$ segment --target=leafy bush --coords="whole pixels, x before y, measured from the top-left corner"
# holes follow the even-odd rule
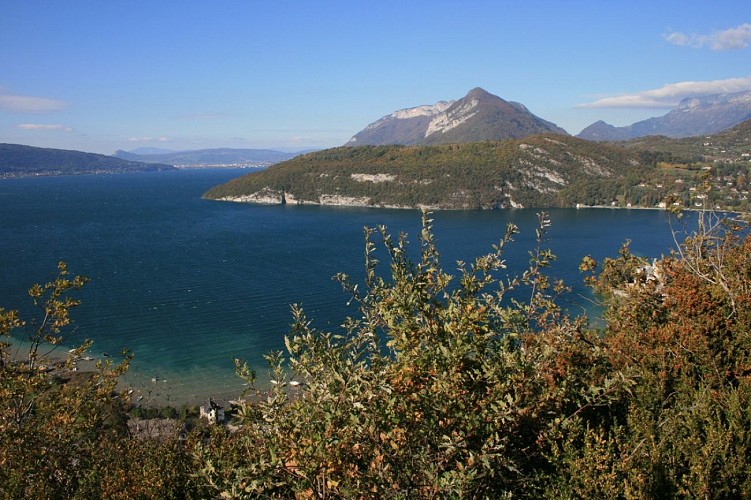
[[[702,214],[697,232],[687,238],[674,255],[659,261],[657,279],[623,288],[623,293],[609,302],[608,323],[604,333],[608,357],[614,369],[628,374],[635,384],[613,426],[606,422],[591,426],[581,426],[557,448],[555,457],[560,468],[551,496],[602,496],[616,492],[624,498],[660,497],[744,498],[751,495],[751,315],[751,238],[743,235],[737,223],[708,214]],[[622,253],[619,260],[610,263],[613,268],[626,269],[633,260],[629,253]]]
[[[121,399],[111,397],[119,376],[127,369],[128,357],[118,366],[108,362],[97,362],[96,371],[87,375],[74,377],[73,367],[75,359],[90,346],[87,342],[70,352],[65,360],[56,361],[48,357],[41,347],[59,345],[64,337],[65,329],[71,322],[69,311],[80,303],[70,295],[85,285],[87,280],[81,276],[69,277],[65,264],[60,263],[56,279],[44,285],[33,285],[28,292],[39,312],[38,316],[28,321],[22,320],[17,312],[0,309],[0,335],[9,336],[13,331],[24,330],[28,348],[27,356],[15,360],[9,343],[5,341],[0,348],[2,359],[0,363],[0,490],[4,495],[21,497],[34,492],[34,496],[65,496],[74,491],[82,473],[89,465],[93,450],[100,440],[121,435],[124,431],[124,417]]]
[[[31,286],[29,294],[39,314],[24,321],[17,311],[0,310],[0,334],[9,339],[12,334],[26,340],[27,353],[19,358],[9,342],[0,344],[0,497],[10,498],[168,498],[183,495],[188,484],[185,454],[177,445],[177,440],[132,440],[127,434],[125,409],[128,405],[127,392],[115,393],[119,377],[127,370],[130,356],[126,355],[118,365],[109,360],[97,362],[95,371],[88,373],[75,372],[75,361],[92,345],[87,340],[60,361],[50,357],[48,351],[62,342],[71,323],[69,312],[80,303],[73,296],[88,280],[80,276],[71,278],[64,263],[60,263],[57,277],[47,284]]]
[[[221,493],[236,496],[281,495],[367,497],[500,496],[536,491],[540,478],[554,472],[548,457],[552,436],[558,435],[570,419],[598,421],[608,402],[627,386],[621,377],[611,378],[601,339],[586,328],[584,320],[574,320],[562,315],[553,298],[564,289],[543,275],[553,256],[540,246],[531,253],[531,267],[521,275],[502,282],[496,274],[506,267],[501,252],[517,230],[512,225],[494,250],[469,265],[460,262],[456,280],[441,268],[429,220],[425,217],[419,241],[421,258],[414,264],[407,257],[407,241],[402,235],[395,242],[384,228],[366,231],[366,279],[363,291],[342,274],[338,278],[360,307],[361,318],[346,320],[344,334],[314,331],[301,310],[294,308],[295,324],[286,342],[288,355],[269,355],[274,381],[269,395],[259,394],[241,410],[243,429],[223,442],[221,460],[211,456],[217,449],[197,450],[205,465],[201,474]],[[376,234],[389,261],[390,278],[383,278],[378,271]],[[508,290],[528,290],[528,302],[508,300]],[[541,245],[549,221],[542,215],[537,237]],[[238,362],[242,374],[252,383],[254,373]]]

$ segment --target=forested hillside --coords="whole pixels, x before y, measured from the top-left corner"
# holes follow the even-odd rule
[[[430,146],[372,146],[336,148],[300,156],[260,172],[249,174],[207,191],[205,198],[262,203],[306,203],[408,208],[425,207],[433,209],[491,209],[517,207],[631,206],[664,207],[669,205],[745,211],[749,209],[748,179],[751,156],[751,120],[720,134],[683,139],[652,137],[617,143],[598,143],[560,135],[541,135],[512,140]]]
[[[353,204],[366,206],[423,207],[446,209],[467,209],[553,206],[567,206],[584,200],[573,199],[584,186],[602,186],[602,194],[591,190],[588,194],[592,203],[603,203],[612,199],[610,193],[628,173],[641,166],[638,155],[619,147],[600,145],[566,136],[542,135],[515,140],[430,146],[367,146],[355,148],[342,147],[301,156],[258,173],[245,176],[206,192],[206,198],[281,201],[302,203]]]

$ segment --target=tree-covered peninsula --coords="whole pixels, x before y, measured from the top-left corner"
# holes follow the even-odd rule
[[[748,180],[751,155],[751,120],[715,136],[683,139],[647,138],[615,143],[593,142],[562,135],[547,134],[509,140],[427,146],[378,146],[340,147],[299,156],[259,172],[252,173],[211,189],[204,196],[209,199],[257,203],[282,203],[404,208],[455,209],[492,209],[522,207],[629,206],[654,207],[677,206],[748,210]]]
[[[604,185],[617,184],[626,172],[640,167],[639,155],[615,146],[597,144],[567,136],[548,134],[512,140],[427,146],[379,146],[341,147],[304,155],[214,188],[205,194],[207,198],[240,201],[335,204],[381,207],[448,209],[485,209],[545,206],[566,206],[578,187],[595,183]],[[610,199],[604,194],[592,200],[600,203]]]

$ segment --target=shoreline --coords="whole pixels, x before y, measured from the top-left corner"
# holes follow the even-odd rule
[[[529,210],[577,209],[644,210],[652,210],[670,212],[672,210],[667,207],[634,205],[630,206],[595,205],[576,204],[575,206],[563,207],[523,207],[519,206],[479,208],[467,208],[445,207],[434,205],[419,205],[414,206],[383,204],[371,204],[369,200],[360,199],[342,196],[331,197],[324,200],[314,201],[299,200],[293,197],[284,202],[279,197],[258,193],[253,193],[249,195],[227,196],[217,198],[207,197],[204,192],[202,198],[211,201],[271,206],[311,206],[378,209],[385,210],[414,210],[437,211],[466,211],[471,212],[475,211],[512,210],[522,209]],[[704,212],[717,212],[741,215],[749,215],[751,212],[744,212],[723,208],[710,209],[691,207],[678,207],[677,211]]]
[[[574,207],[576,210],[591,209],[631,210],[647,210],[664,211],[669,213],[673,213],[668,208],[662,207],[656,207],[634,206],[628,207],[600,205],[583,205]],[[746,216],[751,215],[751,212],[747,212],[725,209],[707,209],[690,207],[688,208],[680,208],[677,212],[705,212],[729,214],[733,214],[739,216]]]
[[[231,382],[222,387],[206,384],[203,378],[199,384],[187,385],[181,382],[179,376],[164,378],[150,375],[143,370],[137,370],[131,365],[126,373],[119,377],[116,392],[129,392],[132,407],[161,408],[170,406],[178,409],[184,406],[195,407],[202,405],[210,398],[217,402],[226,406],[232,400],[241,399],[244,387],[242,379],[235,375]],[[67,371],[64,366],[69,356],[69,346],[60,345],[52,346],[43,343],[39,348],[37,361],[41,369],[55,373],[61,374]],[[88,352],[84,352],[74,360],[73,372],[81,374],[97,372],[96,363],[109,360],[116,364],[121,359],[119,355],[94,355]],[[30,348],[27,342],[11,337],[7,352],[9,361],[14,362],[27,360]],[[211,388],[211,392],[201,392],[207,388]]]

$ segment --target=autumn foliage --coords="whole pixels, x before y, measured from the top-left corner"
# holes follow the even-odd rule
[[[531,252],[527,271],[508,277],[503,252],[518,230],[513,224],[490,253],[458,266],[453,276],[442,267],[429,218],[425,215],[416,260],[405,236],[394,238],[384,228],[366,229],[365,280],[357,283],[342,274],[337,277],[360,311],[336,332],[316,331],[301,309],[293,306],[293,324],[284,351],[267,355],[273,384],[256,390],[254,370],[237,360],[238,373],[252,385],[251,394],[236,416],[237,432],[218,427],[178,438],[138,439],[127,435],[116,410],[126,404],[110,385],[125,367],[102,366],[89,382],[76,386],[31,369],[30,360],[19,363],[3,357],[1,387],[3,433],[0,437],[0,490],[5,496],[141,498],[269,497],[360,498],[508,497],[549,498],[751,497],[751,241],[733,224],[702,225],[674,254],[652,263],[631,254],[626,244],[617,257],[598,264],[586,257],[582,264],[603,300],[605,327],[596,330],[584,317],[572,317],[557,305],[567,287],[547,276],[555,258],[545,247],[548,216],[540,214],[537,245]],[[63,298],[85,282],[62,277],[56,298],[62,330],[75,303]],[[7,334],[28,328],[17,313],[0,310],[0,328]],[[21,420],[12,415],[13,401],[23,401],[28,410]],[[33,287],[40,299],[57,288]],[[82,409],[73,420],[65,409],[76,405]]]

